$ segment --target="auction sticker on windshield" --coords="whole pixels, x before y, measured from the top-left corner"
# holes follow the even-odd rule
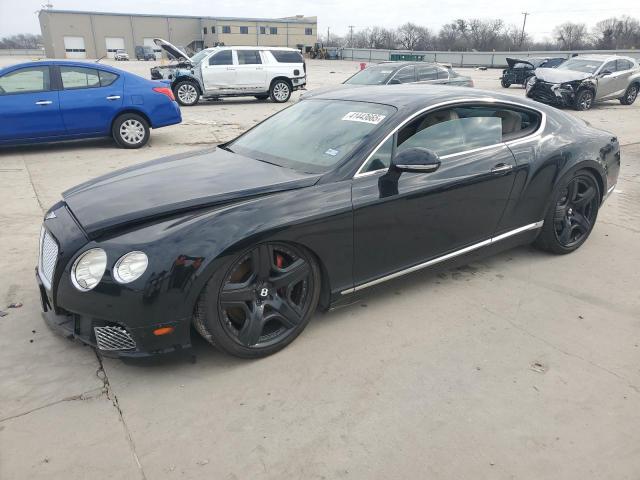
[[[343,116],[342,121],[350,121],[367,123],[377,125],[387,116],[373,113],[361,112],[349,112]]]

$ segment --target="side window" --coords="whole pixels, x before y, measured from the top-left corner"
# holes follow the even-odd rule
[[[632,68],[632,64],[630,61],[626,60],[617,60],[617,71],[623,71],[628,70]]]
[[[213,66],[218,65],[233,65],[232,54],[232,50],[224,50],[219,52],[212,56],[209,60],[209,65]]]
[[[240,33],[243,34],[247,34],[249,33],[248,28],[248,26],[240,26]]]
[[[545,68],[553,68],[561,64],[564,60],[565,59],[557,58],[552,58],[554,59],[549,59],[544,65]]]
[[[303,63],[304,61],[302,56],[299,52],[278,50],[270,50],[271,54],[273,55],[277,62],[282,63]]]
[[[262,64],[259,51],[255,50],[236,50],[239,65],[248,64]]]
[[[449,79],[449,72],[447,69],[442,67],[438,67],[437,70],[437,78],[440,79]]]
[[[262,34],[266,34],[266,27],[264,26],[260,26],[259,29],[259,33]]]
[[[616,65],[616,61],[615,60],[613,61],[607,62],[602,68],[600,71],[601,72],[607,71],[612,72],[612,73],[617,71]]]
[[[437,67],[430,65],[425,65],[423,66],[418,66],[417,71],[417,80],[420,81],[436,80],[438,78]]]
[[[6,74],[0,77],[0,95],[23,93],[29,93],[46,91],[50,90],[50,75],[48,67],[31,67],[17,70]]]
[[[73,89],[92,88],[100,86],[100,80],[98,70],[89,68],[79,67],[67,67],[61,66],[60,71],[63,87],[66,90]]]
[[[409,67],[404,67],[399,70],[392,78],[391,83],[410,83],[415,82],[415,66],[407,66]]]
[[[277,35],[278,33],[277,27],[270,27],[269,30],[270,34],[273,35]]]
[[[392,136],[387,140],[376,150],[362,170],[363,173],[389,168],[391,160],[394,142],[394,137]]]
[[[222,26],[222,33],[225,34],[230,34],[231,32],[231,27],[227,25],[228,26]]]
[[[109,86],[115,82],[118,77],[118,75],[113,73],[101,70],[99,72],[100,85],[103,87]]]

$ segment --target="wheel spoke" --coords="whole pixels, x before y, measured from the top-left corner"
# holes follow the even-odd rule
[[[571,235],[572,229],[570,221],[567,219],[565,219],[562,225],[562,229],[559,235],[558,236],[559,241],[563,244],[566,245],[571,241]]]
[[[278,269],[278,276],[272,277],[271,281],[276,289],[288,286],[294,286],[308,276],[310,271],[307,263],[302,259],[298,259],[289,266],[283,269]]]
[[[579,212],[575,212],[573,219],[574,219],[575,223],[575,225],[579,228],[582,233],[588,233],[591,227],[591,223],[590,221],[586,216]]]
[[[592,186],[589,186],[585,192],[581,193],[578,197],[574,202],[574,207],[580,208],[588,204],[594,197],[596,193],[596,189]]]
[[[288,328],[292,328],[300,323],[302,316],[297,310],[291,306],[287,300],[277,295],[273,300],[269,301],[268,305],[272,308],[275,316]]]
[[[227,283],[220,294],[220,300],[222,304],[238,303],[247,302],[253,300],[255,287],[251,278],[249,281],[240,284],[236,283]]]
[[[243,344],[247,346],[252,346],[257,344],[263,331],[264,323],[264,306],[259,306],[253,305],[253,309],[249,311],[244,323],[238,334],[238,340]]]
[[[259,280],[269,280],[273,264],[272,248],[266,244],[262,244],[252,252],[252,261],[254,272]]]
[[[567,198],[568,202],[574,202],[576,198],[578,191],[578,183],[575,179],[568,185]]]
[[[554,219],[555,222],[563,222],[567,215],[568,206],[556,206],[555,210]]]

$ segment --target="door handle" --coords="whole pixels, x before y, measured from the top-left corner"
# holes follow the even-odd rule
[[[494,174],[503,173],[512,170],[513,166],[513,165],[509,164],[501,163],[495,166],[491,169],[491,173],[496,173]]]
[[[43,101],[38,101],[34,103],[37,105],[49,105],[53,103],[52,101],[48,100],[41,100]]]
[[[107,96],[106,99],[109,100],[117,100],[121,98],[121,96],[119,95],[110,95],[112,96]]]
[[[256,67],[256,70],[263,70],[263,67]]]
[[[233,67],[227,67],[226,70],[235,70],[235,68]]]

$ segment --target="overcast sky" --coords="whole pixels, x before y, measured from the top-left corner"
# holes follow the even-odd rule
[[[216,16],[279,17],[300,14],[317,16],[320,30],[325,34],[328,27],[338,35],[345,35],[350,24],[360,28],[373,25],[392,27],[411,21],[437,31],[442,24],[457,18],[501,18],[508,24],[512,23],[522,26],[524,8],[530,11],[526,29],[538,41],[550,35],[554,26],[565,21],[584,22],[590,27],[598,20],[626,14],[640,18],[640,4],[633,0],[567,0],[556,2],[548,10],[543,7],[551,2],[522,2],[511,0],[482,0],[422,2],[411,0],[376,1],[368,0],[316,0],[312,2],[294,2],[282,0],[220,0],[212,3],[190,0],[51,0],[56,9],[88,10],[131,13],[147,13]],[[45,1],[41,0],[0,0],[0,37],[23,32],[40,33],[36,12]]]

